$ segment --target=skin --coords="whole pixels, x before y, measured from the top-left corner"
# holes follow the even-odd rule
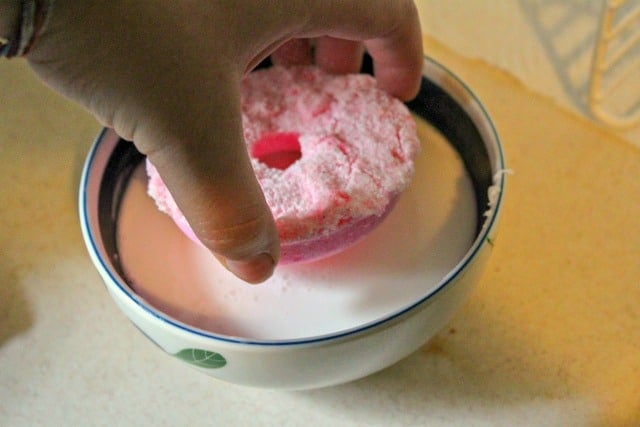
[[[409,100],[417,94],[422,63],[421,33],[414,2],[401,0],[261,0],[180,0],[56,0],[47,25],[26,57],[31,67],[46,84],[85,107],[103,124],[113,128],[122,137],[129,140],[154,163],[197,236],[231,272],[249,283],[261,283],[272,274],[279,257],[279,242],[274,222],[252,170],[242,135],[239,88],[241,78],[264,58],[271,55],[274,62],[288,65],[314,63],[332,73],[357,72],[365,47],[372,56],[379,86],[403,100]],[[0,36],[12,34],[17,19],[9,19],[18,1],[3,0],[0,8],[8,11],[0,21]]]

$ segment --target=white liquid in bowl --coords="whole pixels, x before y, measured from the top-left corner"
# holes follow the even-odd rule
[[[146,178],[143,166],[139,167],[132,177],[122,203],[118,224],[118,246],[120,259],[132,289],[154,307],[185,323],[214,333],[247,339],[298,339],[330,334],[361,326],[403,309],[430,293],[464,256],[473,242],[477,216],[472,184],[457,153],[437,131],[424,121],[417,119],[420,138],[423,142],[422,152],[416,162],[416,173],[411,185],[402,195],[388,218],[368,236],[344,252],[317,262],[278,267],[273,277],[261,285],[253,286],[241,281],[221,267],[213,256],[183,235],[169,217],[157,210],[153,201],[146,193]]]

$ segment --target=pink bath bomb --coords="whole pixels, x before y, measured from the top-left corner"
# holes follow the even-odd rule
[[[241,91],[244,136],[255,173],[275,220],[281,243],[281,263],[311,261],[339,252],[359,240],[373,230],[390,211],[401,193],[408,186],[414,171],[414,160],[420,148],[415,122],[405,105],[377,87],[375,79],[365,74],[330,75],[315,67],[300,67],[286,68],[278,66],[250,73],[242,82]],[[191,239],[198,240],[171,196],[154,166],[147,160],[148,192],[160,210],[168,214]]]

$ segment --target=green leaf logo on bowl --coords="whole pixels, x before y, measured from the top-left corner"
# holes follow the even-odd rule
[[[225,358],[220,354],[215,352],[198,349],[191,348],[187,349],[184,349],[173,355],[186,362],[201,368],[214,369],[221,368],[225,366],[227,362]]]

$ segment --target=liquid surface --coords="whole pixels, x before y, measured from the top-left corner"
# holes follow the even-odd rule
[[[142,165],[134,174],[124,196],[118,223],[118,242],[119,254],[130,286],[151,305],[180,321],[214,333],[249,339],[296,339],[328,334],[360,326],[400,310],[430,293],[463,257],[472,244],[477,218],[472,184],[457,153],[437,131],[417,118],[419,138],[423,141],[422,151],[417,159],[414,179],[386,220],[368,236],[347,250],[324,260],[306,264],[279,266],[271,279],[258,286],[247,285],[222,268],[213,256],[182,234],[169,217],[157,210],[153,201],[146,193],[146,176]]]

